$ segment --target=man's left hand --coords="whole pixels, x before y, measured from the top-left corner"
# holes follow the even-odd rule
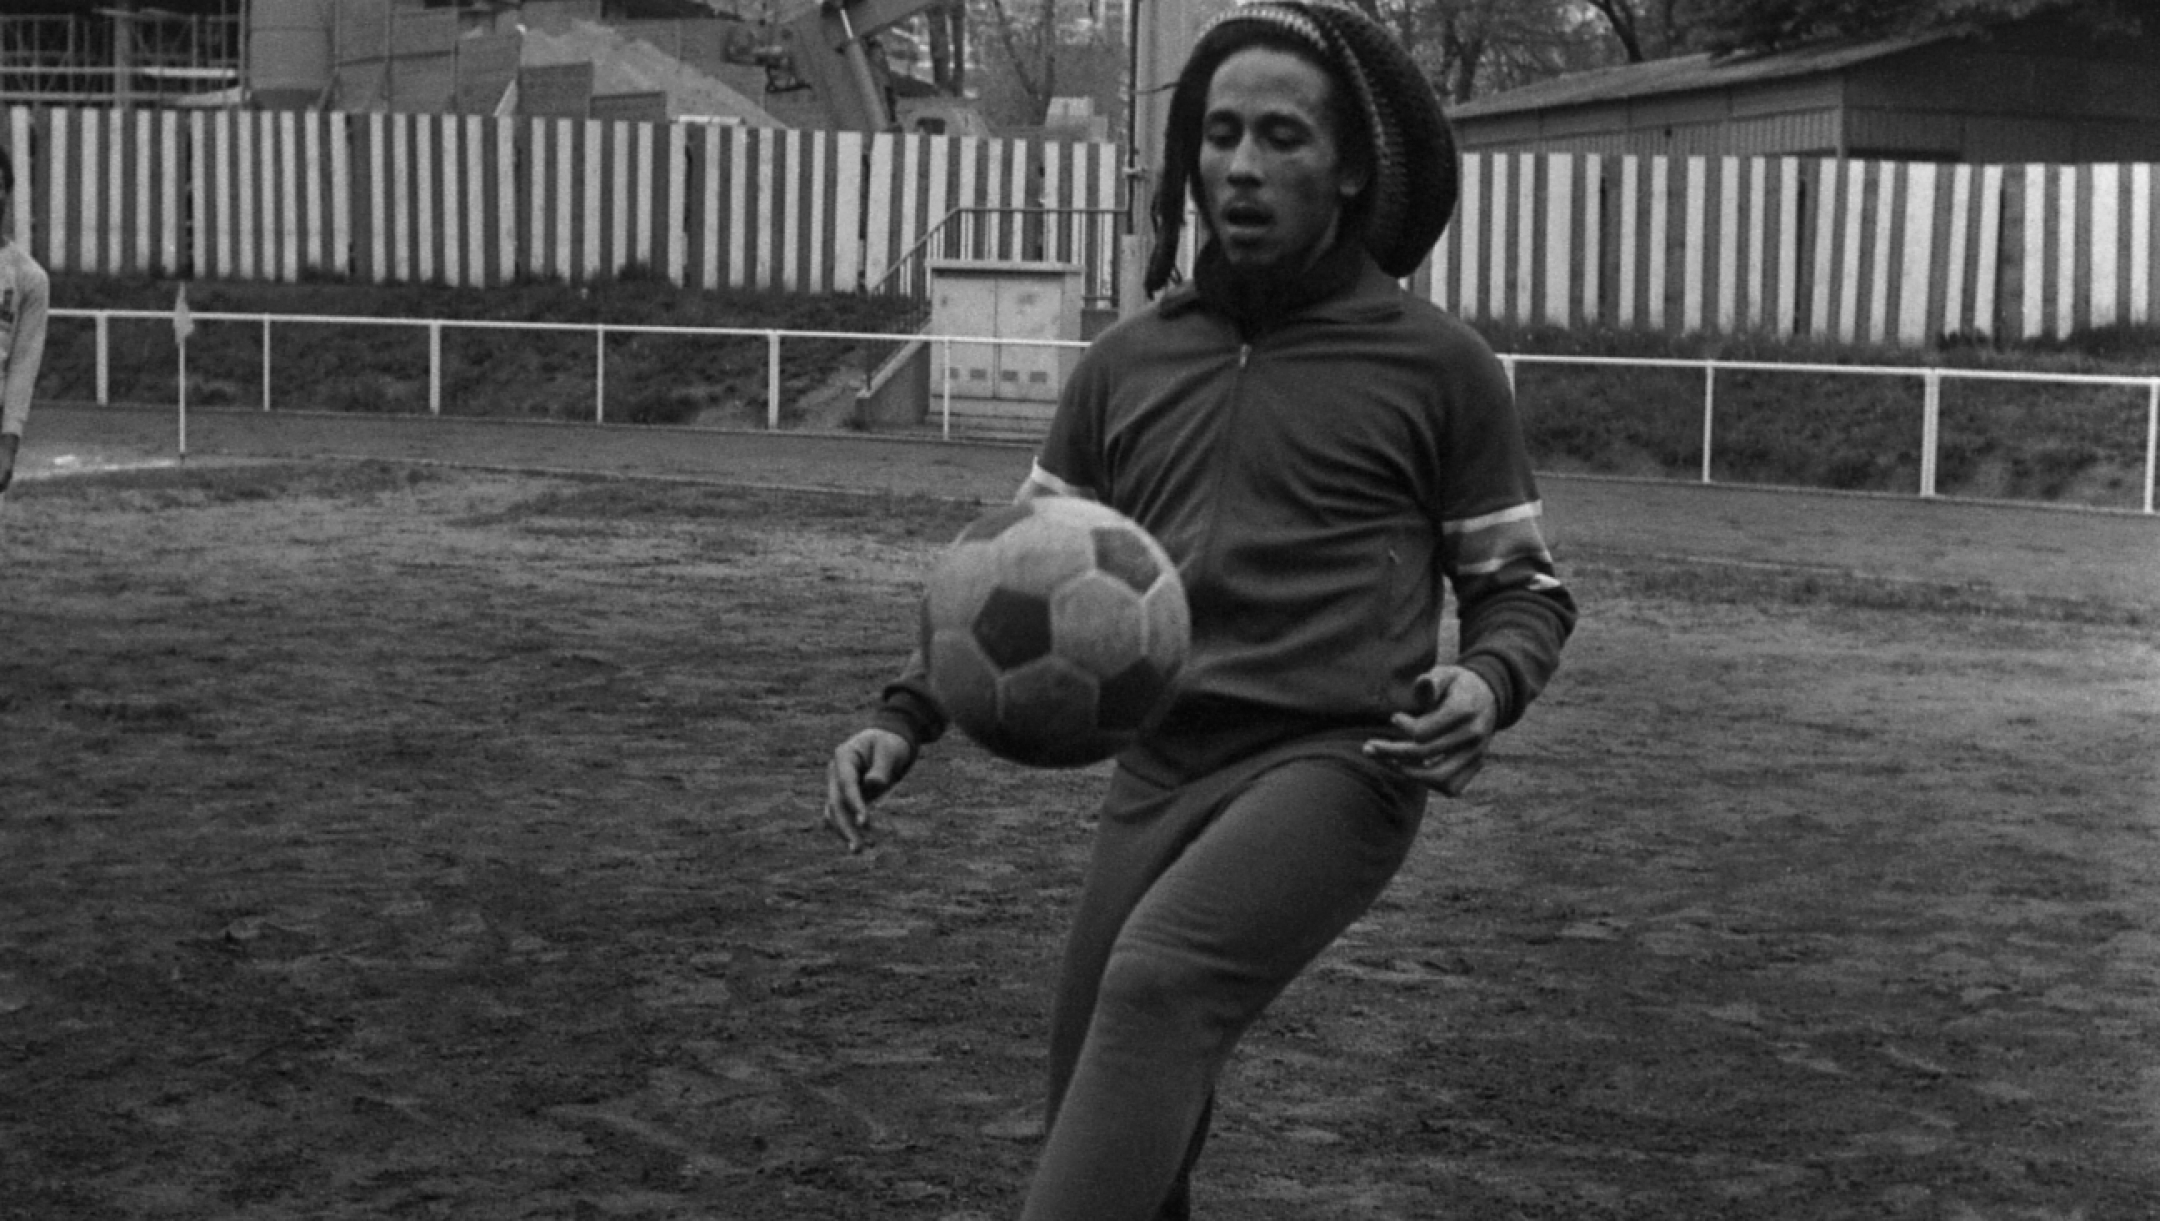
[[[1488,684],[1471,670],[1443,664],[1422,677],[1417,684],[1419,713],[1397,713],[1390,719],[1400,738],[1370,740],[1363,746],[1366,754],[1389,764],[1447,797],[1459,797],[1479,771],[1498,722],[1497,699]]]

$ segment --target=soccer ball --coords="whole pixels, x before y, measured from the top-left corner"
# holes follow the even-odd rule
[[[1190,641],[1189,612],[1180,575],[1162,547],[1138,523],[1099,503],[1068,497],[1040,497],[990,511],[965,528],[933,569],[921,606],[922,644],[930,687],[953,722],[987,750],[1009,760],[1034,767],[1078,767],[1106,759],[1131,743],[1145,726],[1186,659]]]

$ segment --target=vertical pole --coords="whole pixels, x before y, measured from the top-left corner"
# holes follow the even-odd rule
[[[605,423],[605,403],[606,371],[605,354],[606,328],[602,326],[595,329],[595,339],[596,381],[594,423]]]
[[[431,416],[441,415],[442,395],[442,324],[438,321],[431,321],[428,328],[429,348],[429,406]]]
[[[767,333],[768,345],[768,388],[767,425],[769,430],[777,430],[780,425],[781,385],[781,335],[777,330]]]
[[[1937,496],[1937,457],[1939,445],[1940,412],[1942,376],[1940,370],[1929,370],[1924,375],[1923,429],[1920,480],[1920,497],[1931,498]]]
[[[109,314],[101,310],[95,318],[96,402],[101,408],[110,404],[109,388]]]
[[[1714,435],[1715,389],[1716,365],[1712,362],[1706,362],[1704,368],[1704,405],[1702,429],[1702,448],[1700,482],[1707,484],[1712,483],[1712,450]]]
[[[943,355],[941,363],[941,438],[949,441],[951,437],[951,405],[952,389],[951,338],[947,336],[941,340]]]
[[[2144,502],[2143,509],[2146,514],[2152,514],[2156,512],[2155,497],[2156,476],[2160,476],[2160,379],[2155,379],[2151,384],[2149,398]]]
[[[187,454],[188,363],[187,356],[188,340],[183,334],[178,341],[178,402],[177,425],[177,455],[184,459]]]
[[[1500,358],[1508,385],[1511,399],[1515,396],[1518,390],[1517,379],[1517,361],[1513,355],[1507,355]]]
[[[272,317],[266,314],[261,321],[261,409],[266,413],[272,411]]]

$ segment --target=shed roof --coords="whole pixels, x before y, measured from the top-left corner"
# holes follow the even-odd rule
[[[1566,75],[1451,106],[1449,112],[1452,118],[1469,119],[1715,89],[1826,73],[1963,36],[1963,30],[1939,29],[1888,40],[1829,43],[1764,54],[1725,56],[1700,53]]]

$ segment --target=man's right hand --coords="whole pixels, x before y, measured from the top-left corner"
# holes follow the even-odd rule
[[[915,760],[916,750],[906,737],[888,730],[872,728],[854,734],[835,749],[828,768],[828,790],[824,813],[826,824],[842,838],[851,854],[862,850],[871,831],[870,806],[903,778]]]

